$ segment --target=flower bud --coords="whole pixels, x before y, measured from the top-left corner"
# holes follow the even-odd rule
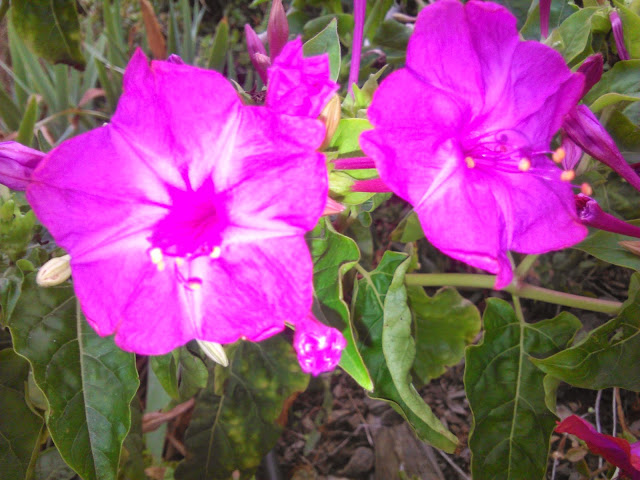
[[[629,60],[630,56],[625,46],[624,40],[623,25],[617,10],[613,9],[609,15],[616,45],[618,51],[618,55],[621,60]]]
[[[614,233],[640,238],[640,227],[634,226],[603,211],[595,199],[583,194],[579,194],[575,195],[577,213],[580,220],[585,225],[602,230]]]
[[[315,376],[327,371],[333,370],[339,363],[342,351],[346,346],[346,341],[341,333],[334,328],[329,327],[321,323],[311,315],[304,320],[296,323],[296,328],[293,345],[296,351],[301,368],[306,373],[310,373]]]
[[[336,201],[331,198],[328,198],[325,208],[322,215],[325,216],[336,214],[340,213],[345,210],[345,206]]]
[[[288,40],[289,30],[288,21],[281,0],[273,0],[267,27],[267,37],[269,46],[270,56],[272,60],[277,57]]]
[[[197,339],[198,344],[202,350],[210,359],[224,367],[228,367],[229,362],[224,349],[221,344]]]
[[[326,130],[326,134],[320,149],[323,150],[330,144],[331,140],[337,129],[341,116],[341,103],[338,95],[334,95],[329,101],[320,114],[319,119],[324,123]]]
[[[166,60],[168,63],[180,65],[184,65],[184,61],[183,60],[179,55],[175,54],[171,54]]]
[[[588,107],[584,105],[578,105],[565,116],[563,124],[563,129],[571,140],[584,151],[611,168],[619,174],[640,192],[640,178],[631,166],[625,160],[611,137]]]
[[[600,81],[603,73],[603,59],[602,54],[598,53],[588,56],[577,70],[577,72],[583,74],[585,79],[582,96],[586,95],[591,89],[595,85]]]
[[[551,4],[551,0],[540,0],[539,5],[540,30],[543,38],[548,37],[549,29],[549,24]]]
[[[561,162],[562,166],[564,170],[576,170],[581,159],[583,155],[583,153],[579,146],[572,140],[565,136],[562,140],[562,148],[564,152],[564,156]]]
[[[268,60],[266,49],[264,45],[256,33],[250,25],[246,24],[244,28],[248,51],[251,62],[265,85],[267,82],[267,69],[270,64],[269,60],[265,66],[264,60],[259,59],[264,56]]]
[[[0,183],[14,190],[24,191],[27,187],[31,174],[45,155],[41,152],[25,146],[15,141],[8,141],[6,142],[0,142]]]
[[[46,262],[39,270],[36,277],[36,283],[42,287],[50,287],[59,285],[67,280],[71,276],[70,259],[71,259],[70,255],[64,255],[64,256],[53,258]]]

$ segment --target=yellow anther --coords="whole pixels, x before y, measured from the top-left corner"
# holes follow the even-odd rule
[[[560,163],[564,160],[566,156],[566,152],[564,148],[562,147],[557,148],[552,154],[552,160],[556,163]]]
[[[157,247],[151,249],[149,253],[152,263],[156,264],[156,265],[160,264],[163,260],[163,254],[161,249]]]
[[[575,171],[571,170],[566,170],[561,173],[561,177],[560,177],[562,181],[568,182],[572,181],[575,177]]]
[[[164,271],[166,266],[165,262],[161,259],[157,262],[153,262],[155,263],[157,268],[160,272]]]
[[[219,258],[221,255],[221,248],[218,246],[217,246],[213,248],[209,256],[211,257],[209,258],[215,259]]]
[[[593,194],[593,190],[590,184],[588,183],[583,183],[581,186],[581,193],[585,195],[590,196]]]
[[[178,267],[182,267],[185,263],[185,261],[184,259],[180,257],[176,257],[175,260],[175,262]]]
[[[531,167],[531,161],[527,158],[523,158],[519,161],[518,166],[519,170],[524,172],[528,171]]]
[[[464,160],[468,168],[474,168],[476,164],[473,158],[469,156],[468,156],[464,158]]]
[[[201,282],[197,281],[188,281],[187,283],[187,287],[192,290],[195,291],[197,291],[201,289]]]

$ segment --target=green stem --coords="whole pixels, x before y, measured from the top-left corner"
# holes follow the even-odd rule
[[[516,296],[565,306],[615,315],[621,310],[622,302],[597,299],[556,291],[523,283],[516,284],[512,283],[502,290]],[[491,275],[471,274],[406,274],[405,279],[406,285],[428,286],[435,287],[447,285],[447,286],[473,288],[493,289],[496,277]]]
[[[531,268],[536,260],[537,260],[540,254],[530,254],[525,257],[517,267],[515,271],[515,276],[518,278],[524,278],[527,273]]]
[[[0,3],[0,21],[2,21],[5,15],[9,8],[10,4],[9,5],[9,0],[2,0],[2,3]]]
[[[525,324],[524,314],[523,313],[520,301],[520,298],[516,295],[512,295],[512,299],[516,316],[521,324]]]

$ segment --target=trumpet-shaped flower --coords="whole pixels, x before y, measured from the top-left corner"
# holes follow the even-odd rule
[[[155,61],[150,65],[142,52],[137,50],[124,76],[124,92],[110,124],[68,140],[48,154],[30,175],[26,195],[38,217],[71,256],[71,267],[76,293],[89,323],[101,335],[115,334],[115,342],[124,349],[146,354],[162,354],[193,339],[226,344],[242,337],[257,342],[283,330],[286,321],[294,325],[297,332],[314,334],[313,344],[305,350],[305,362],[310,350],[322,356],[314,372],[334,367],[340,356],[314,350],[314,345],[343,345],[339,332],[309,319],[312,297],[312,261],[303,235],[314,227],[324,208],[327,197],[327,174],[323,155],[315,151],[324,138],[324,128],[319,120],[281,115],[265,107],[244,106],[232,86],[218,73],[175,63]]]
[[[590,450],[594,453],[601,456],[611,464],[620,468],[624,475],[632,480],[640,480],[640,442],[630,444],[624,439],[598,433],[592,425],[576,415],[571,415],[557,425],[556,432],[561,433],[568,433],[576,436],[585,442]]]
[[[442,0],[423,8],[408,46],[406,67],[391,74],[376,91],[368,116],[375,128],[362,134],[360,142],[363,151],[375,160],[381,179],[390,189],[413,205],[428,239],[443,252],[469,264],[497,274],[496,288],[505,287],[512,280],[512,268],[507,256],[508,250],[526,253],[541,253],[570,246],[584,238],[588,230],[578,221],[569,179],[549,158],[551,139],[561,125],[563,117],[576,105],[582,93],[584,80],[582,74],[573,74],[557,52],[538,42],[520,40],[513,15],[497,4],[472,0],[465,4],[452,0]]]

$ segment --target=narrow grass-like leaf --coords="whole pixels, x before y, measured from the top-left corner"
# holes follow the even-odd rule
[[[529,356],[548,356],[561,350],[573,337],[581,325],[577,318],[567,313],[533,324],[526,324],[518,320],[511,306],[503,300],[489,298],[483,317],[485,332],[483,341],[478,345],[467,348],[464,382],[474,420],[469,442],[472,455],[471,469],[474,480],[539,480],[544,479],[547,465],[550,436],[555,426],[556,415],[548,409],[544,382],[545,374],[534,366]]]
[[[292,347],[282,336],[276,336],[259,343],[239,342],[228,349],[229,367],[218,366],[211,370],[207,386],[198,396],[196,406],[184,440],[189,454],[176,470],[175,475],[176,480],[226,480],[232,477],[232,473],[237,469],[241,474],[241,478],[249,478],[257,468],[263,456],[273,447],[280,435],[282,428],[276,422],[288,404],[287,400],[306,388],[309,377],[301,372]]]
[[[30,96],[30,97],[18,130],[17,141],[27,146],[32,146],[33,142],[35,125],[39,115],[38,98],[34,95]]]
[[[357,349],[351,322],[349,309],[343,299],[342,279],[346,272],[352,268],[359,259],[360,255],[357,245],[351,238],[338,234],[327,219],[323,218],[309,235],[310,248],[314,263],[314,286],[316,294],[322,306],[322,312],[329,322],[342,332],[347,341],[347,345],[342,354],[340,365],[348,373],[366,390],[373,390],[373,385],[369,373]]]
[[[439,421],[411,384],[410,371],[415,355],[415,346],[410,334],[411,326],[411,315],[406,302],[406,291],[403,284],[404,275],[411,261],[407,255],[396,252],[387,251],[376,269],[370,273],[362,272],[363,278],[357,282],[353,295],[352,318],[359,335],[358,347],[369,370],[374,384],[374,390],[371,396],[388,402],[408,421],[420,439],[449,452],[453,452],[457,444],[457,440]],[[391,292],[391,300],[387,302],[389,292]]]
[[[621,312],[616,318],[593,330],[584,339],[574,346],[547,358],[534,360],[534,364],[543,371],[577,387],[599,390],[605,388],[618,387],[634,391],[640,391],[640,372],[637,367],[640,362],[640,274],[636,273],[632,276],[629,292],[629,298],[623,305]]]
[[[2,480],[23,480],[31,477],[35,464],[36,456],[39,449],[39,439],[44,423],[43,419],[29,408],[25,400],[25,386],[29,372],[29,363],[11,349],[0,350],[0,417],[0,469]]]
[[[18,130],[22,116],[20,111],[11,97],[2,85],[0,83],[0,117],[10,131],[14,131]]]
[[[9,325],[16,351],[31,362],[35,382],[47,398],[49,410],[46,420],[52,438],[65,461],[85,480],[112,480],[116,478],[122,443],[130,427],[130,403],[138,387],[138,381],[134,355],[120,350],[110,338],[101,338],[91,328],[81,314],[70,286],[42,288],[35,284],[35,274],[31,273],[25,279],[22,293]]]
[[[223,17],[218,24],[212,44],[210,52],[208,57],[207,68],[222,72],[224,69],[226,62],[226,57],[229,46],[229,25],[226,17]]]

